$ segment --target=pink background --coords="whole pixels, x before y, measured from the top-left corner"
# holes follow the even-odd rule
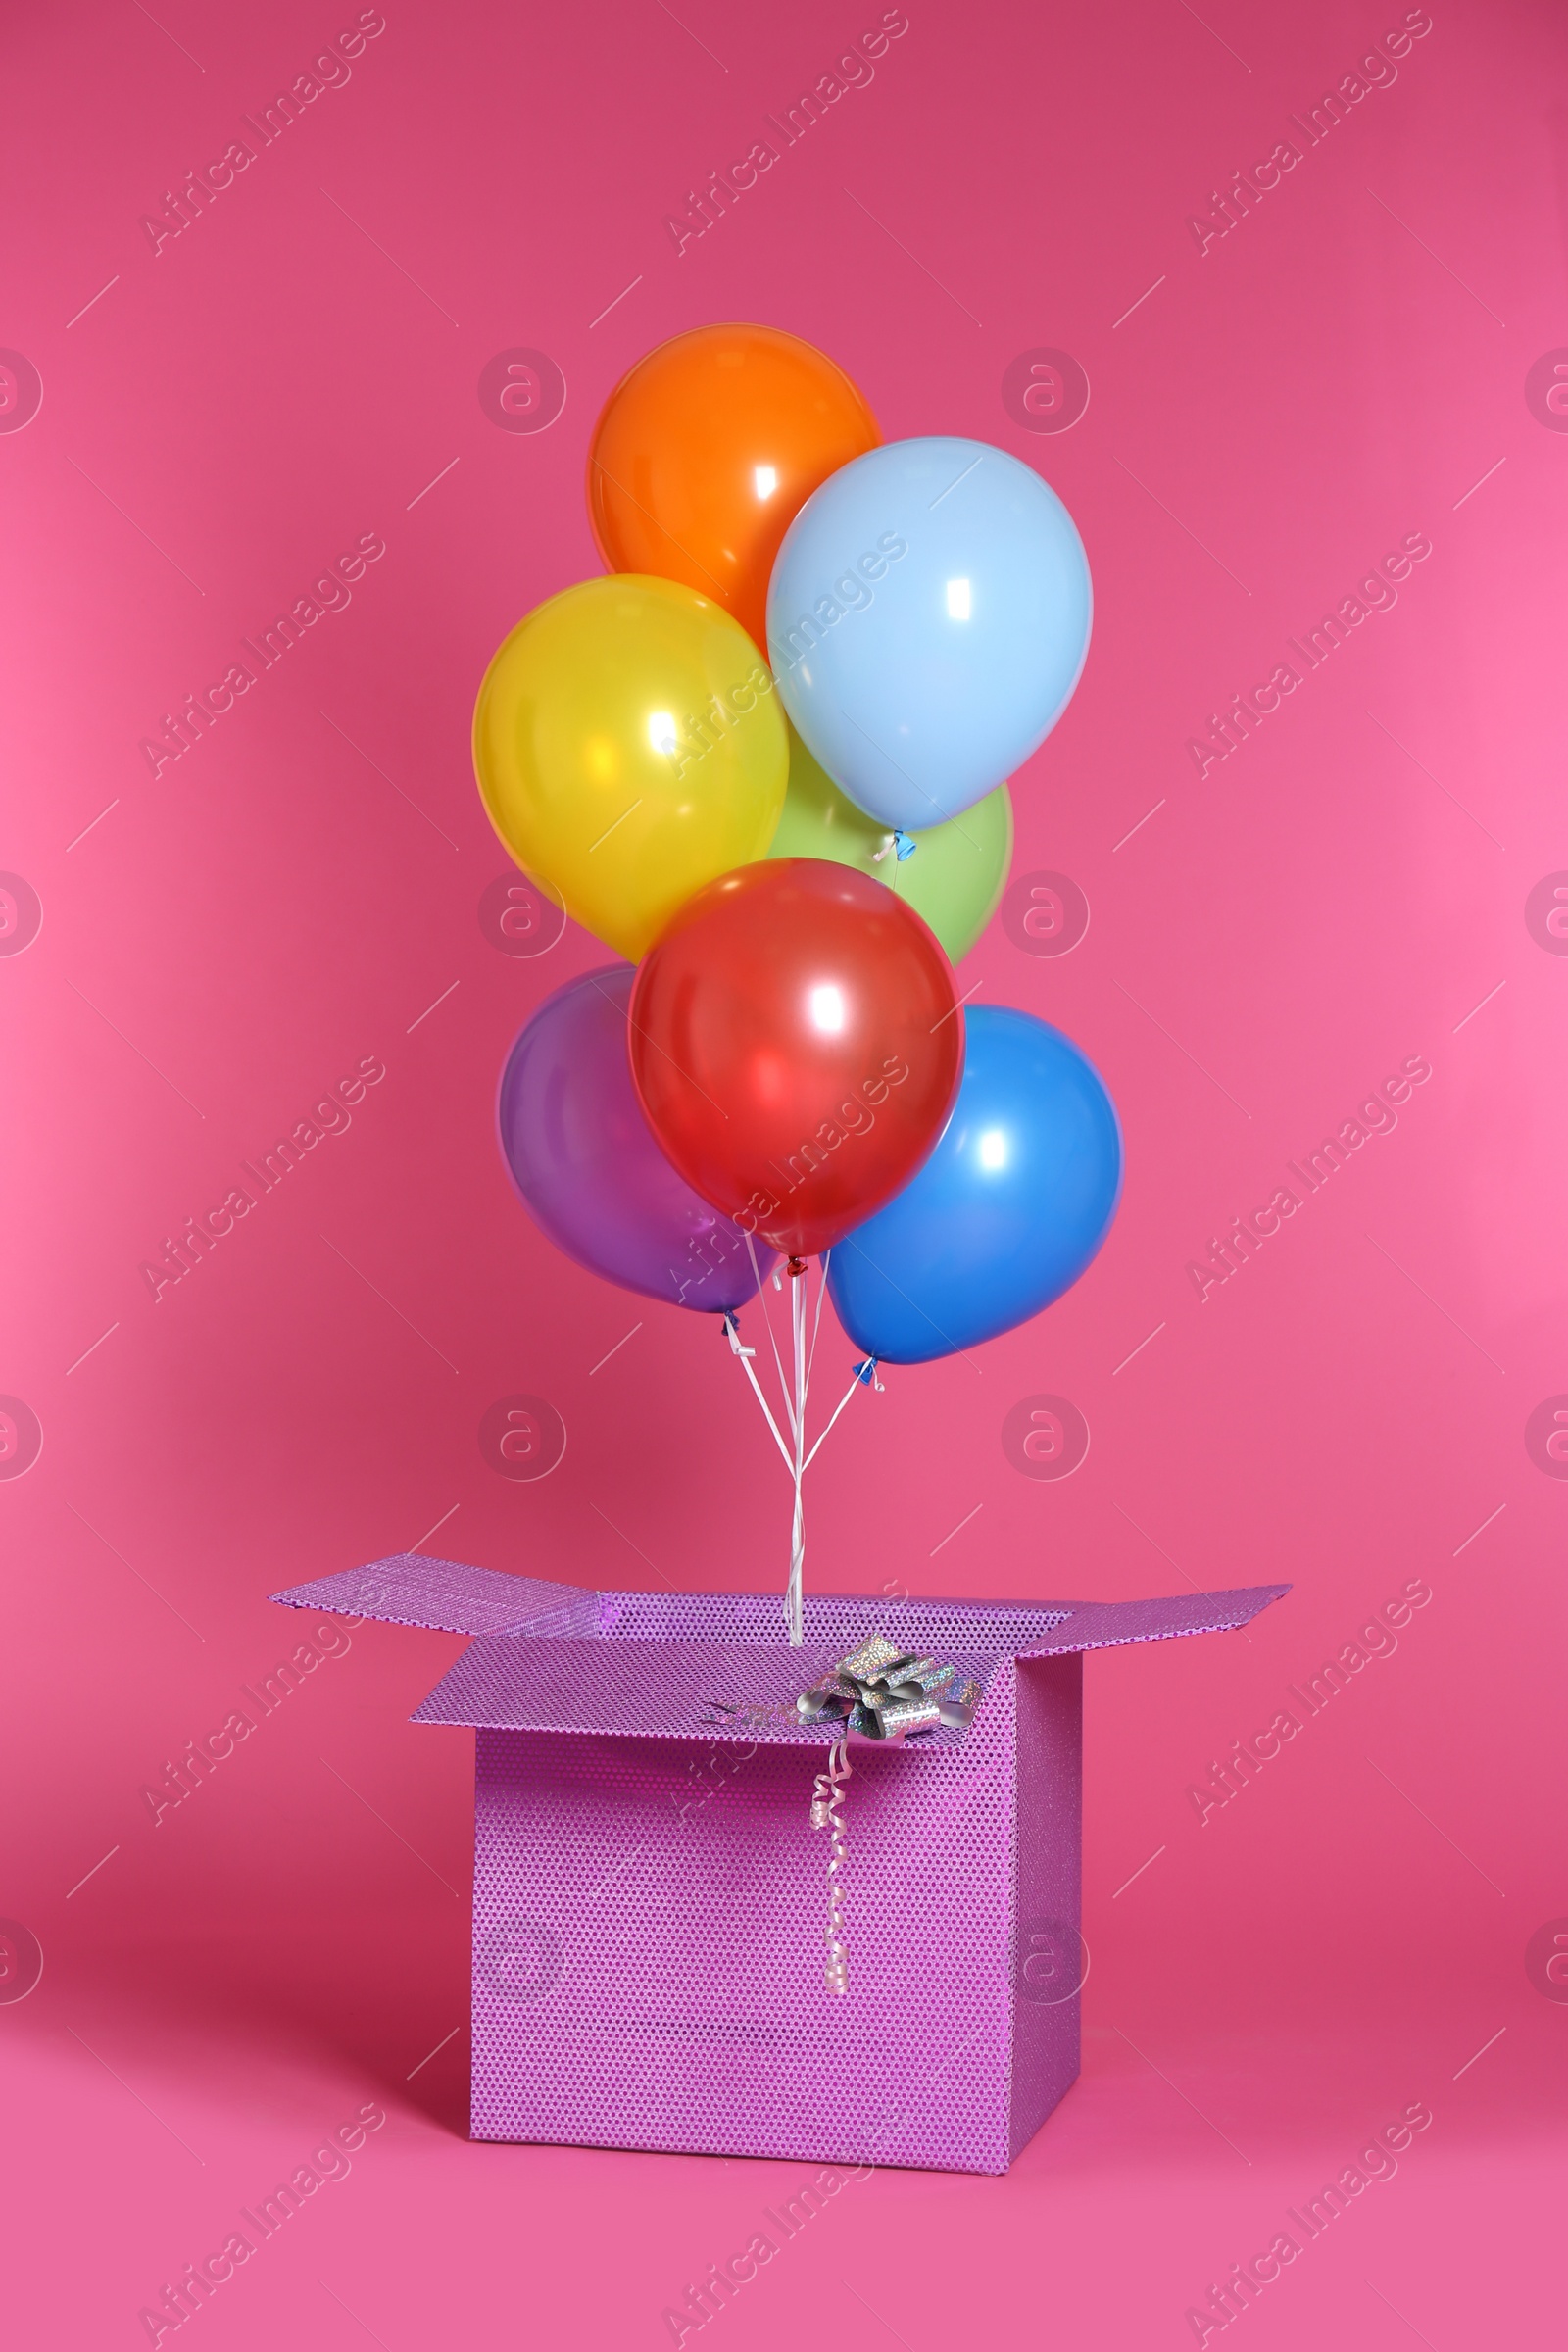
[[[620,0],[608,11],[397,6],[335,89],[156,256],[139,224],[356,15],[121,1],[13,24],[3,170],[14,237],[0,339],[39,371],[42,408],[0,444],[7,686],[1,863],[38,893],[43,928],[0,967],[8,1059],[0,1387],[38,1416],[42,1454],[1,1488],[7,1838],[0,1909],[42,1946],[42,1982],[1,2012],[12,2339],[97,2347],[147,2340],[137,2314],[367,2101],[388,2123],[202,2313],[212,2346],[667,2344],[662,2314],[812,2169],[466,2144],[471,1738],[404,1721],[458,1642],[368,1626],[156,1828],[140,1792],[294,1642],[270,1590],[406,1546],[593,1584],[780,1585],[787,1496],[754,1405],[710,1325],[610,1291],[555,1255],[515,1205],[491,1138],[498,1066],[530,1007],[604,953],[575,931],[535,961],[499,953],[476,909],[504,864],[472,788],[466,725],[487,655],[525,609],[595,568],[580,486],[591,419],[633,357],[690,324],[752,316],[821,343],[863,386],[887,434],[976,434],[1037,465],[1075,514],[1097,577],[1097,635],[1072,708],[1017,784],[1018,873],[1066,872],[1093,908],[1074,953],[1039,957],[994,924],[961,978],[1062,1024],[1107,1075],[1128,1136],[1127,1198],[1103,1256],[1059,1307],[965,1361],[897,1374],[851,1412],[812,1475],[808,1574],[818,1588],[1103,1598],[1288,1578],[1296,1592],[1250,1631],[1088,1663],[1084,2079],[1004,2180],[883,2173],[842,2194],[704,2334],[769,2352],[828,2324],[910,2352],[984,2340],[1150,2347],[1195,2340],[1186,2314],[1411,2101],[1435,2122],[1247,2316],[1256,2346],[1518,2343],[1561,2293],[1546,2272],[1568,2015],[1526,1944],[1568,1908],[1562,1819],[1561,1465],[1524,1439],[1529,1414],[1568,1387],[1561,1227],[1567,963],[1525,901],[1568,860],[1559,738],[1568,446],[1526,373],[1564,341],[1564,24],[1546,0],[1439,0],[1431,32],[1232,232],[1200,254],[1186,220],[1403,19],[1399,7],[974,7],[911,0],[908,32],[732,213],[677,258],[662,220],[881,12]],[[1434,1075],[1240,1275],[1200,1301],[1185,1265],[1411,1054]],[[387,1071],[336,1135],[156,1305],[138,1268],[364,1056]],[[386,555],[195,749],[152,778],[139,742],[364,533]],[[1241,750],[1199,779],[1187,740],[1412,532],[1433,554]],[[1434,1598],[1243,1794],[1200,1826],[1187,1789],[1413,1577]],[[548,1398],[569,1444],[542,1483],[497,1476],[476,1439],[485,1409],[515,1391]],[[485,363],[515,345],[549,353],[568,394],[547,432],[503,432],[476,397]],[[1072,353],[1093,395],[1071,431],[1025,431],[1001,397],[1008,363],[1039,346]],[[1069,1397],[1093,1438],[1071,1478],[1019,1476],[999,1432],[1035,1392]]]

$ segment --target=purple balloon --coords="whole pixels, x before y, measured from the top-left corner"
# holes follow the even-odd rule
[[[617,963],[569,981],[539,1005],[511,1048],[499,1090],[498,1119],[501,1150],[523,1203],[548,1239],[586,1269],[634,1292],[701,1311],[722,1312],[744,1304],[775,1262],[775,1253],[756,1242],[757,1271],[740,1229],[689,1187],[661,1152],[634,1094],[627,1049],[627,1012],[634,971]]]

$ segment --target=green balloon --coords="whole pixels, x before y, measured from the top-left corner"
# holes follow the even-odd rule
[[[842,862],[880,880],[910,904],[935,934],[955,964],[977,941],[997,907],[1006,880],[1013,845],[1013,816],[1007,786],[1002,785],[958,816],[913,836],[915,851],[900,861],[895,855],[892,833],[867,815],[837,788],[792,727],[787,794],[769,858],[805,857]]]

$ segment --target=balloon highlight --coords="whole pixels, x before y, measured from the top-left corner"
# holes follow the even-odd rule
[[[1001,1006],[970,1006],[965,1068],[953,1115],[928,1161],[902,1192],[833,1251],[828,1286],[843,1328],[858,1347],[887,1363],[917,1364],[975,1347],[1039,1314],[1082,1275],[1105,1239],[1120,1197],[1123,1161],[1119,1122],[1104,1085],[1089,1060],[1059,1030],[1021,1011]]]
[[[518,624],[495,655],[480,689],[473,724],[473,760],[487,811],[511,855],[583,926],[629,957],[637,958],[685,900],[717,874],[766,854],[782,806],[788,770],[787,734],[770,674],[744,631],[710,600],[671,581],[621,576],[583,583],[549,600]]]
[[[595,430],[588,465],[588,506],[596,546],[611,570],[667,576],[716,600],[764,649],[767,582],[781,539],[806,499],[841,466],[881,442],[875,419],[860,391],[827,356],[791,334],[760,325],[730,324],[701,327],[662,345],[638,362],[612,393]]]
[[[963,1058],[963,1023],[947,958],[927,926],[884,886],[839,864],[788,858],[745,868],[710,886],[680,911],[639,969],[630,1010],[631,1066],[638,1097],[662,1149],[695,1191],[743,1227],[799,1260],[825,1249],[905,1184],[930,1151],[954,1102]]]
[[[807,501],[780,547],[768,598],[768,651],[788,716],[832,780],[873,819],[911,833],[957,816],[1020,766],[1054,725],[1081,673],[1089,639],[1092,602],[1088,563],[1078,534],[1062,502],[1031,469],[1005,452],[966,439],[935,437],[887,444],[847,465]]]

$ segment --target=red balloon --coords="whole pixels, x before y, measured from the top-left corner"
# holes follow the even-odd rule
[[[829,1247],[904,1188],[929,1155],[952,1110],[963,1067],[963,1021],[947,956],[923,919],[880,881],[834,861],[790,858],[748,865],[704,887],[673,917],[639,967],[630,1004],[629,1039],[633,1079],[647,1118],[667,1157],[698,1194],[775,1249],[803,1258]]]

